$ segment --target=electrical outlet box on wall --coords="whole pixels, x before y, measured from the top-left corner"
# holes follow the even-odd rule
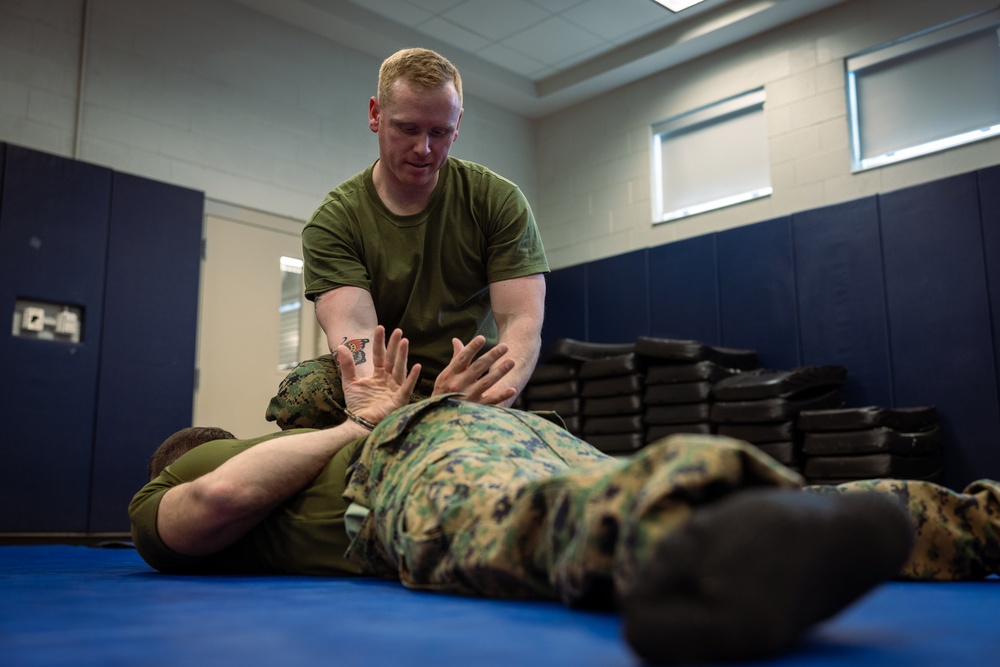
[[[12,319],[12,336],[71,343],[80,343],[82,339],[83,309],[78,306],[43,302],[29,299],[17,298]]]

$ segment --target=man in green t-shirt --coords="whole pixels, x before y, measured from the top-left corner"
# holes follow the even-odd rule
[[[379,160],[332,191],[303,230],[305,296],[315,302],[316,315],[332,351],[343,342],[350,349],[362,377],[370,372],[367,349],[376,325],[403,329],[411,339],[411,359],[422,364],[426,377],[417,388],[415,399],[429,395],[435,386],[449,392],[454,381],[445,371],[454,355],[477,334],[485,337],[487,350],[502,342],[515,369],[479,399],[485,404],[510,405],[532,373],[540,351],[545,291],[544,275],[549,269],[532,212],[521,190],[512,182],[477,164],[448,156],[458,135],[463,112],[462,82],[458,70],[444,57],[427,49],[405,49],[388,58],[380,68],[377,95],[369,101],[369,129],[378,134]],[[305,427],[323,428],[342,421],[342,395],[337,367],[330,354],[301,364],[282,382],[265,415],[282,428]]]
[[[129,509],[137,550],[153,566],[168,572],[284,572],[300,574],[364,574],[391,577],[414,589],[491,597],[558,600],[573,607],[619,608],[627,641],[640,656],[651,662],[700,662],[762,658],[793,646],[811,627],[841,610],[881,581],[898,574],[919,579],[978,578],[1000,571],[1000,484],[983,480],[961,495],[929,483],[891,480],[802,492],[802,478],[747,443],[720,436],[672,436],[621,460],[609,457],[538,415],[477,402],[512,369],[502,344],[469,365],[468,401],[447,393],[407,405],[421,367],[407,368],[408,343],[396,330],[387,343],[381,326],[373,332],[371,375],[360,378],[348,348],[340,346],[347,421],[327,430],[303,430],[248,442],[226,438],[199,445],[197,433],[187,444],[194,448],[169,465],[169,456],[153,458],[166,465],[134,498]],[[173,456],[185,450],[167,443]]]

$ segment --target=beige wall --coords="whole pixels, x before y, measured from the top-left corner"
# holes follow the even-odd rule
[[[304,221],[336,184],[367,166],[376,158],[376,140],[367,125],[367,103],[374,90],[380,61],[223,0],[34,0],[27,2],[0,2],[0,140],[204,191],[209,198]],[[455,155],[485,163],[522,185],[530,198],[535,194],[531,123],[527,119],[469,96]]]
[[[535,122],[469,96],[455,155],[485,163],[520,184],[533,204],[553,269],[933,180],[1000,163],[1000,138],[856,175],[850,174],[843,66],[845,56],[976,11],[995,8],[995,0],[855,0]],[[333,185],[368,165],[375,157],[376,143],[366,124],[367,101],[373,90],[378,61],[223,0],[88,0],[85,21],[83,0],[0,1],[0,140],[203,191],[213,206],[234,205],[303,222]],[[650,220],[650,125],[656,121],[759,86],[765,87],[773,193],[772,197],[654,227]]]
[[[533,203],[553,269],[965,172],[1000,162],[1000,138],[856,175],[850,174],[843,66],[845,56],[973,12],[995,8],[995,0],[855,0],[535,122],[469,96],[455,155],[485,163],[520,184]],[[83,0],[38,0],[0,4],[0,140],[22,145],[205,191],[208,198],[304,221],[331,187],[369,164],[375,157],[375,139],[366,126],[366,104],[374,85],[378,61],[224,0],[88,0],[85,18]],[[759,86],[765,86],[773,194],[769,198],[656,226],[650,222],[650,124],[665,118]]]
[[[536,123],[539,196],[533,201],[552,267],[559,268],[648,247],[933,180],[1000,163],[1000,137],[889,167],[851,174],[843,59],[857,52],[977,11],[996,8],[994,0],[957,0],[946,3],[923,0],[854,0],[780,29],[639,82]],[[773,196],[763,199],[653,227],[650,197],[650,126],[656,121],[762,86],[765,90]]]

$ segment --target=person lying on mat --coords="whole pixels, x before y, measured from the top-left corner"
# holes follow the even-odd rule
[[[509,406],[528,381],[539,356],[548,265],[531,208],[518,186],[485,167],[448,156],[463,117],[462,78],[452,62],[428,49],[404,49],[387,58],[380,68],[376,95],[369,100],[368,125],[378,136],[378,158],[374,164],[331,191],[302,232],[305,296],[314,301],[316,314],[332,353],[342,342],[352,351],[360,377],[371,373],[369,346],[376,323],[410,332],[412,359],[422,365],[426,379],[417,385],[416,398],[429,396],[435,379],[464,344],[480,333],[486,337],[486,350],[500,342],[508,346],[504,357],[516,360],[516,366],[479,397],[480,402]],[[267,407],[266,418],[283,429],[299,427],[324,428],[344,421],[339,371],[330,354],[300,364],[287,375]]]
[[[372,575],[393,578],[414,589],[489,597],[557,600],[571,606],[620,609],[626,641],[645,660],[662,663],[759,658],[790,648],[814,625],[838,612],[883,580],[896,576],[944,579],[982,577],[1000,567],[1000,486],[988,481],[962,495],[928,483],[894,481],[873,491],[857,484],[803,493],[802,478],[747,443],[722,436],[678,435],[653,443],[627,458],[613,459],[536,414],[474,402],[511,369],[502,343],[473,363],[466,388],[470,400],[448,393],[407,404],[421,366],[407,367],[408,342],[397,329],[387,340],[381,326],[373,332],[372,375],[360,377],[348,348],[339,346],[348,420],[327,430],[294,430],[245,441],[215,430],[186,429],[166,440],[151,460],[150,481],[135,496],[129,507],[135,546],[150,566],[167,573],[284,573],[314,575]]]

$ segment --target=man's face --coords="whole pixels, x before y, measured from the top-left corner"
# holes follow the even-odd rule
[[[427,89],[415,87],[401,79],[394,83],[395,100],[390,104],[381,107],[374,97],[370,103],[369,118],[371,130],[378,133],[380,161],[388,176],[400,186],[407,187],[433,186],[436,182],[436,175],[447,159],[452,144],[457,138],[462,112],[457,92],[451,83],[436,89]]]

